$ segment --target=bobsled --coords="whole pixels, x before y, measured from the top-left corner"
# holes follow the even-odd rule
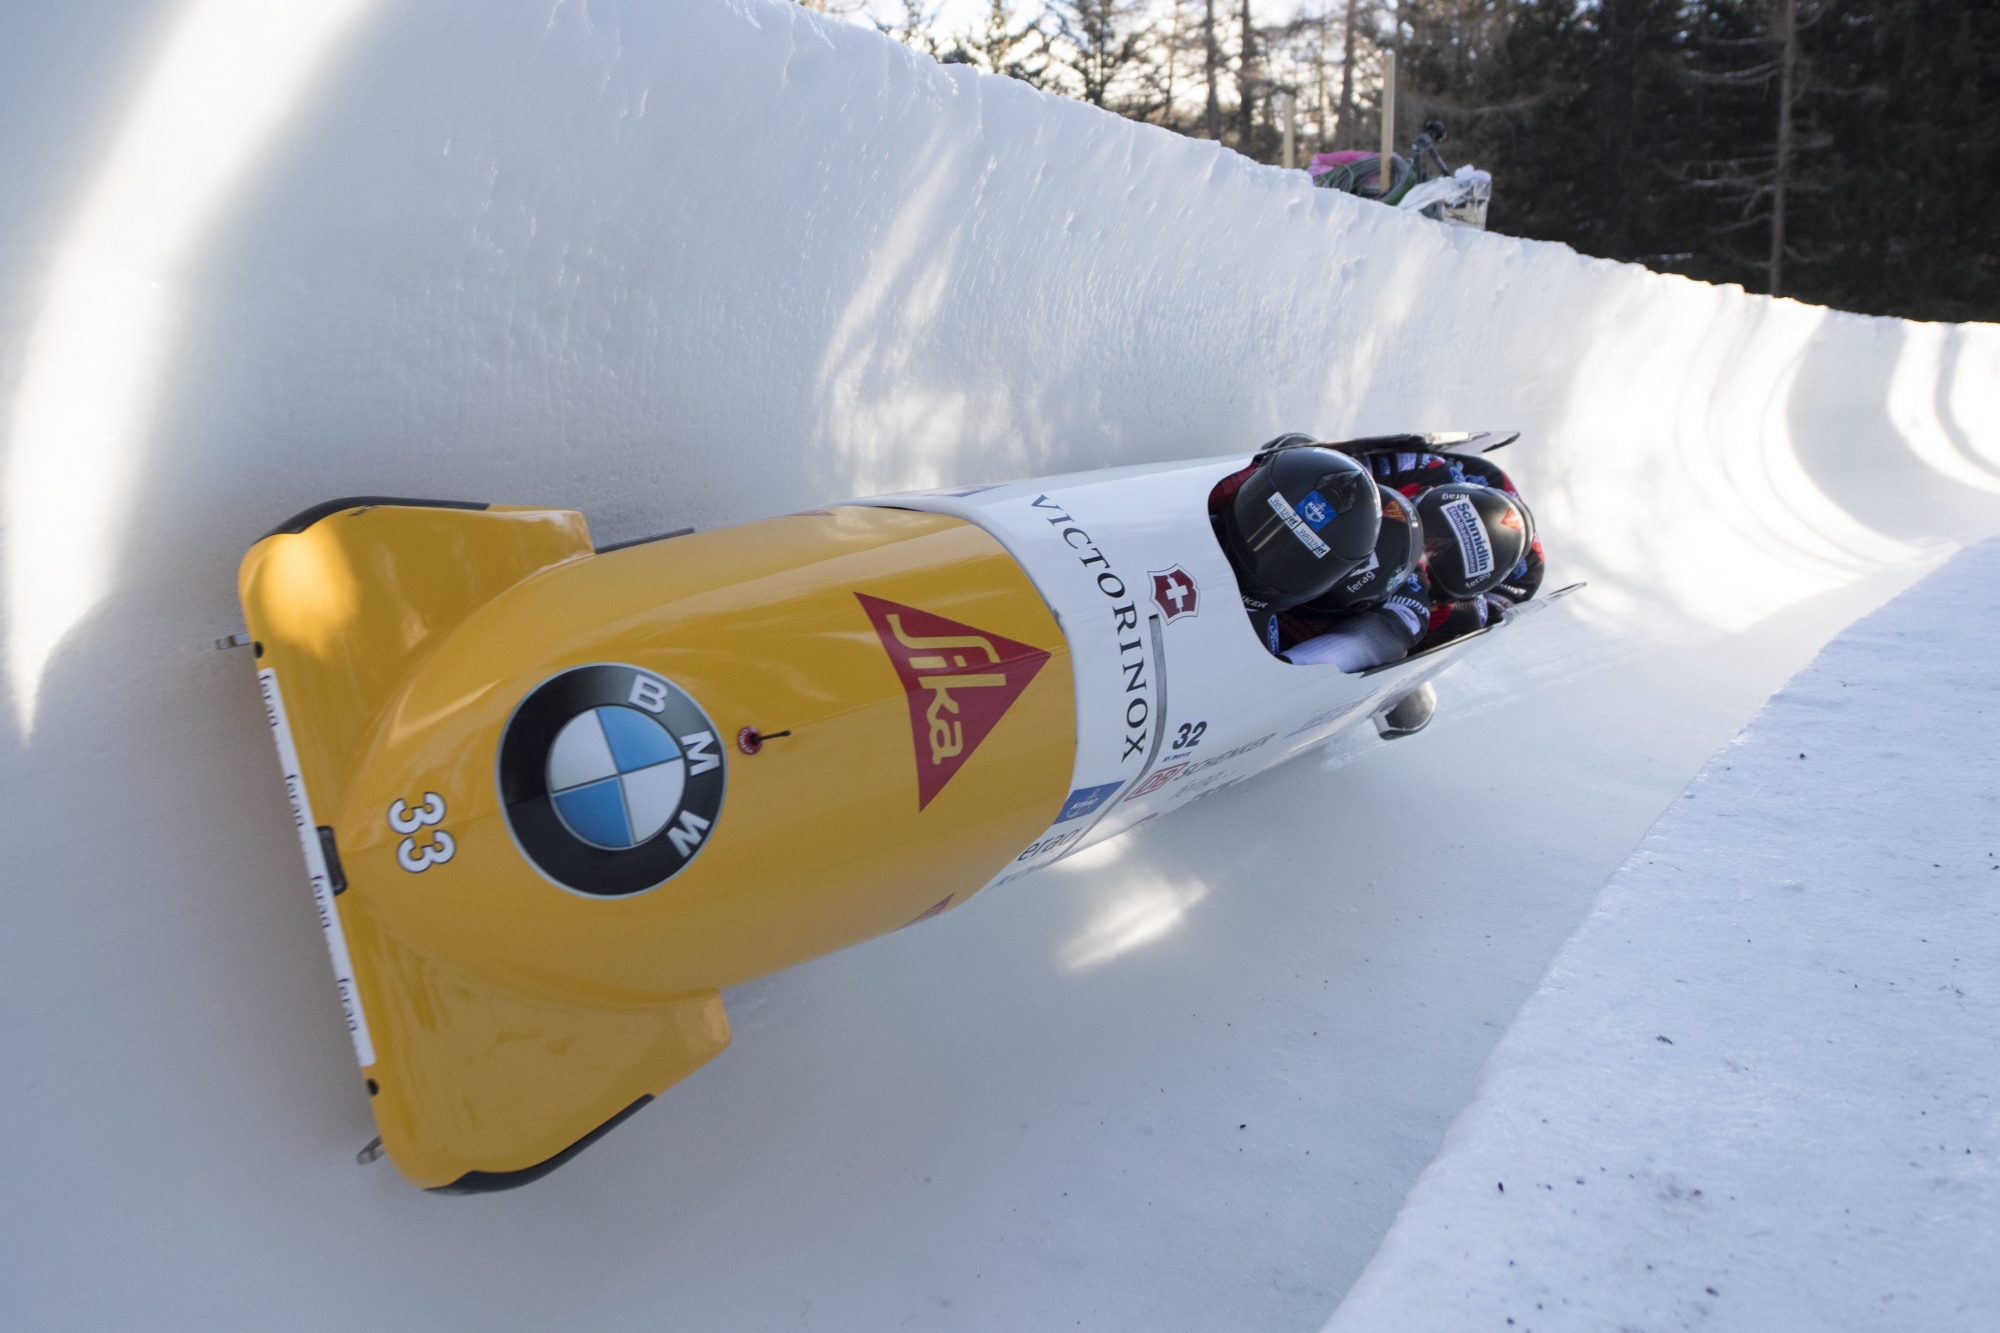
[[[560,509],[380,498],[344,499],[306,511],[255,543],[241,564],[240,589],[265,704],[353,1046],[386,1155],[417,1186],[459,1194],[513,1187],[553,1170],[729,1044],[722,992],[740,983],[956,909],[975,896],[1219,790],[1391,709],[1467,649],[1476,635],[1360,675],[1279,661],[1257,638],[1208,514],[1211,490],[1248,461],[1242,456],[886,496],[714,530],[595,548],[583,515]]]

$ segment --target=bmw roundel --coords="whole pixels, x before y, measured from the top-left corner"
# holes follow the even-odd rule
[[[502,735],[497,766],[501,800],[517,845],[546,877],[578,893],[603,897],[631,896],[657,887],[679,873],[706,845],[723,804],[726,770],[716,728],[693,698],[665,678],[629,665],[599,664],[569,669],[544,681],[521,702]]]

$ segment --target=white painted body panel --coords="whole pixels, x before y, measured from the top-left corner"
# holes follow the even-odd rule
[[[1069,642],[1075,674],[1077,747],[1071,794],[1055,823],[986,887],[1018,877],[1275,765],[1368,718],[1455,660],[1469,639],[1368,675],[1349,675],[1327,666],[1295,666],[1274,657],[1262,644],[1241,604],[1240,590],[1208,518],[1208,496],[1217,482],[1247,464],[1247,454],[1185,462],[1108,469],[992,486],[881,496],[851,502],[936,512],[971,521],[995,537],[1017,559],[1055,612]],[[1169,601],[1155,599],[1153,576],[1179,569],[1195,584],[1191,612],[1174,613]]]

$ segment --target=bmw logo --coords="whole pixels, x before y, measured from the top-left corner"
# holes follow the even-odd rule
[[[545,680],[521,702],[502,734],[497,775],[503,807],[517,846],[546,877],[575,892],[598,897],[625,897],[657,888],[685,868],[711,837],[724,797],[726,770],[716,729],[691,696],[664,678],[628,665],[600,664],[571,669]]]

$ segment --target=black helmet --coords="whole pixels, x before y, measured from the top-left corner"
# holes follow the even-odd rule
[[[1259,448],[1253,458],[1252,462],[1261,462],[1279,450],[1293,447],[1317,445],[1319,442],[1309,435],[1297,432],[1290,432],[1274,438]]]
[[[1286,437],[1267,453],[1222,512],[1224,545],[1236,570],[1246,606],[1276,612],[1320,596],[1373,551],[1382,518],[1378,489],[1365,467],[1349,456],[1326,447]]]
[[[1433,585],[1447,597],[1456,600],[1478,597],[1498,586],[1526,555],[1533,537],[1532,521],[1525,506],[1504,491],[1478,484],[1454,483],[1433,487],[1419,494],[1417,506],[1425,537],[1425,554]]]
[[[1382,518],[1374,553],[1342,578],[1331,590],[1312,603],[1313,609],[1333,612],[1357,607],[1383,598],[1414,569],[1424,553],[1423,527],[1415,503],[1393,489],[1380,487]]]

